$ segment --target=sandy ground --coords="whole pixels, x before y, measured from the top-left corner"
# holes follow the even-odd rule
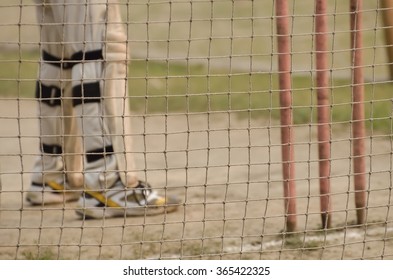
[[[389,140],[375,134],[367,139],[367,177],[368,181],[367,224],[363,227],[353,227],[356,217],[351,170],[349,131],[344,125],[332,126],[332,190],[333,230],[320,231],[319,196],[316,127],[307,125],[295,127],[296,183],[297,191],[298,235],[288,236],[282,232],[285,222],[283,214],[284,207],[281,174],[281,157],[279,128],[275,121],[240,119],[233,114],[226,114],[133,116],[135,140],[135,156],[140,176],[150,182],[158,191],[179,196],[184,203],[177,212],[153,217],[123,218],[100,220],[81,220],[75,213],[76,204],[72,203],[53,207],[33,207],[24,201],[24,192],[29,186],[33,161],[38,153],[38,128],[34,101],[1,100],[0,105],[0,146],[2,187],[0,194],[0,259],[48,258],[53,259],[138,259],[142,258],[185,259],[393,259],[392,194],[392,146]]]

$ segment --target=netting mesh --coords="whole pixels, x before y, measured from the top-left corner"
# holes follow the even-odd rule
[[[36,9],[43,4],[27,0],[3,0],[0,5],[0,88],[0,179],[0,259],[391,259],[393,255],[392,207],[392,88],[384,32],[390,28],[384,26],[381,13],[389,10],[381,7],[379,1],[364,1],[362,9],[363,60],[364,88],[365,160],[365,222],[358,225],[354,181],[353,94],[353,62],[351,56],[350,1],[327,1],[327,59],[329,78],[328,92],[330,105],[328,132],[330,139],[329,164],[331,227],[323,228],[321,220],[319,176],[317,83],[314,0],[289,0],[291,104],[293,119],[292,126],[295,176],[296,228],[288,233],[284,186],[280,113],[280,94],[275,1],[239,0],[148,0],[120,1],[120,8],[128,36],[130,55],[127,75],[131,113],[123,117],[131,120],[135,171],[142,180],[148,181],[158,193],[177,196],[181,202],[176,212],[149,216],[84,219],[74,213],[80,207],[76,201],[53,204],[31,205],[26,199],[35,173],[33,168],[36,158],[42,157],[42,120],[51,117],[43,116],[35,94],[38,67],[42,59],[42,26],[37,22]],[[60,5],[83,5],[91,1],[53,1]],[[92,117],[82,112],[81,119]]]

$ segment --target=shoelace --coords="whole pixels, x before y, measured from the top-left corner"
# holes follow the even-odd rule
[[[132,195],[133,195],[134,200],[141,206],[144,205],[148,200],[149,195],[151,194],[152,190],[151,186],[149,184],[142,181],[138,181],[138,185],[134,188],[137,189],[141,189],[141,193],[145,202],[145,203],[142,203],[142,199],[141,201],[138,196],[136,191],[134,191]]]

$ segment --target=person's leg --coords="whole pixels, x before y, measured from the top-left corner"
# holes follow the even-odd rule
[[[58,24],[62,54],[52,61],[61,65],[63,69],[71,69],[71,86],[65,88],[64,112],[65,118],[65,140],[64,150],[67,178],[73,188],[83,189],[83,194],[79,201],[78,214],[85,217],[98,218],[115,216],[157,214],[176,209],[177,200],[164,198],[156,194],[147,183],[141,182],[136,178],[132,154],[131,129],[127,87],[127,58],[126,35],[122,26],[118,6],[111,0],[51,0],[54,22]],[[83,155],[82,161],[78,155]]]
[[[98,117],[105,121],[100,128],[105,130],[104,135],[111,135],[108,139],[104,139],[102,146],[109,148],[109,152],[101,160],[97,155],[90,163],[88,151],[86,159],[86,169],[94,172],[85,175],[86,181],[83,195],[79,201],[80,209],[76,212],[83,217],[90,218],[96,218],[120,216],[149,215],[173,211],[177,208],[179,201],[173,197],[165,198],[160,196],[146,183],[139,180],[136,175],[132,150],[131,127],[128,97],[127,74],[128,51],[127,46],[127,37],[121,19],[119,8],[115,0],[96,0],[92,2],[105,2],[106,14],[96,10],[96,5],[86,6],[87,18],[95,19],[94,22],[104,22],[101,35],[87,28],[85,34],[90,42],[101,42],[103,59],[101,66],[102,72],[95,72],[101,83],[99,99],[96,100],[99,105],[97,111]],[[76,74],[88,75],[88,69],[83,69],[84,64],[76,66]],[[86,78],[94,79],[93,75]],[[89,134],[94,137],[94,131]],[[84,147],[89,145],[87,140]],[[86,76],[80,80],[85,81]],[[73,79],[79,79],[76,75]],[[83,111],[84,107],[78,109]]]
[[[60,41],[58,27],[54,25],[54,19],[51,7],[37,6],[37,17],[40,24],[40,42],[41,62],[36,87],[36,96],[38,103],[39,118],[40,150],[41,154],[35,162],[31,185],[26,195],[26,199],[33,204],[43,204],[62,203],[79,198],[80,194],[73,191],[67,191],[68,186],[64,170],[64,160],[63,156],[64,148],[64,139],[62,136],[64,133],[62,114],[64,107],[62,100],[66,87],[66,83],[62,82],[70,75],[70,70],[61,69],[59,64],[56,65],[49,62],[48,58],[61,55],[62,51],[62,47],[56,42]]]

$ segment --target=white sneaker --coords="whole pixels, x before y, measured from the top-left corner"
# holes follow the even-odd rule
[[[60,184],[54,181],[50,181],[43,183],[32,183],[26,195],[26,200],[33,205],[39,205],[60,204],[64,204],[62,203],[78,200],[80,197],[81,192],[74,190],[70,190],[66,184]]]
[[[158,195],[151,187],[148,183],[140,181],[136,187],[132,188],[126,188],[119,179],[113,187],[103,191],[89,190],[84,190],[78,202],[78,206],[76,213],[85,219],[93,218],[97,219],[102,218],[134,216],[156,215],[176,211],[180,203],[180,199],[173,197],[166,198]]]

